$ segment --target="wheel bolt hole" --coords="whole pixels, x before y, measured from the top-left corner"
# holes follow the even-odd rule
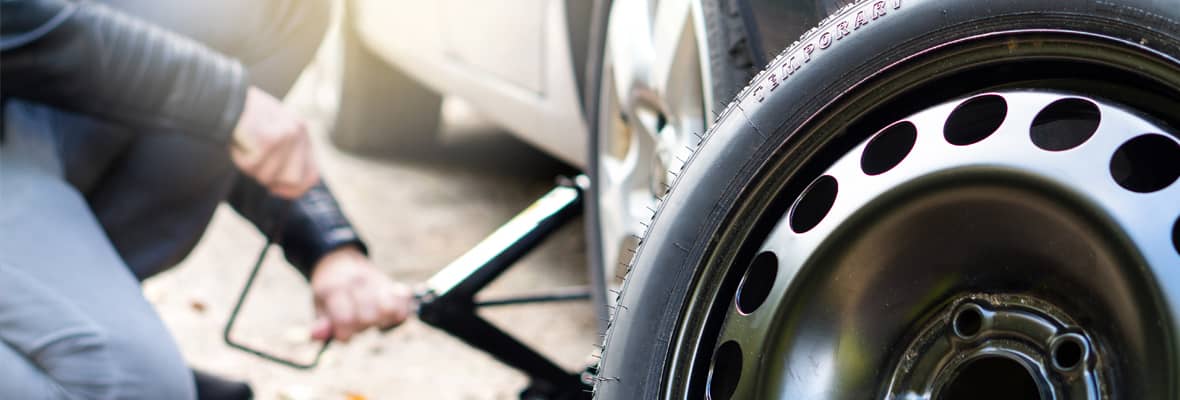
[[[886,128],[875,135],[864,148],[861,159],[861,168],[867,175],[878,175],[888,171],[902,162],[915,145],[917,134],[916,126],[907,121],[902,121]]]
[[[1080,337],[1075,334],[1070,334],[1061,338],[1052,350],[1052,356],[1054,367],[1063,371],[1070,371],[1076,369],[1084,360],[1087,352],[1086,346]]]
[[[949,143],[959,146],[967,146],[983,140],[994,133],[1000,126],[1006,118],[1007,106],[1003,96],[988,94],[974,97],[965,101],[954,109],[944,125],[944,137]]]
[[[954,333],[958,336],[965,339],[973,337],[981,331],[983,324],[983,316],[982,312],[978,307],[972,306],[967,306],[960,309],[956,314],[953,321],[953,325]]]
[[[838,184],[835,178],[829,175],[824,175],[811,184],[795,204],[790,214],[790,226],[795,233],[804,233],[812,229],[819,224],[830,210],[834,203],[838,192]]]
[[[1133,138],[1120,146],[1112,156],[1110,164],[1110,172],[1115,181],[1124,188],[1131,191],[1141,193],[1149,193],[1164,189],[1172,184],[1180,175],[1180,145],[1174,140],[1159,134],[1145,134]]]
[[[762,252],[756,256],[743,277],[737,295],[737,306],[739,311],[744,314],[751,314],[765,302],[773,286],[777,273],[778,260],[772,252]]]
[[[741,349],[737,342],[731,340],[724,343],[717,349],[713,359],[713,363],[709,373],[707,385],[708,400],[729,400],[735,392],[741,375],[742,361]]]

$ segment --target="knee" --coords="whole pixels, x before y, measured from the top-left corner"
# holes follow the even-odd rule
[[[127,398],[144,399],[167,399],[190,400],[195,398],[194,380],[191,371],[183,361],[169,338],[145,337],[128,334],[134,332],[133,328],[126,333],[95,332],[67,337],[49,344],[38,354],[37,361],[55,383],[72,398],[103,399]]]
[[[119,372],[107,338],[101,332],[92,329],[59,332],[26,350],[31,361],[48,376],[49,380],[60,390],[72,398],[109,399],[118,397],[120,382]]]
[[[174,349],[166,348],[154,343],[162,341],[157,339],[118,337],[99,330],[65,334],[47,341],[31,355],[34,361],[69,398],[104,399],[127,398],[177,399],[182,400],[195,398],[194,380],[191,372]]]
[[[196,397],[195,383],[193,375],[170,336],[164,331],[130,329],[120,334],[109,336],[109,346],[111,350],[111,369],[118,371],[119,389],[119,398],[167,399],[190,400]]]

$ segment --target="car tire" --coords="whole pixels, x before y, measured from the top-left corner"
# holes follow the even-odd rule
[[[777,365],[758,349],[741,348],[736,366],[718,367],[722,350],[716,340],[731,309],[745,269],[758,252],[743,240],[765,239],[831,167],[879,131],[908,116],[926,112],[940,104],[964,104],[978,94],[1018,88],[1061,92],[1110,101],[1160,125],[1162,147],[1170,149],[1177,141],[1175,112],[1180,96],[1180,7],[1160,1],[970,1],[867,0],[854,2],[830,16],[775,58],[728,106],[688,162],[654,216],[629,271],[605,339],[595,392],[597,399],[731,398],[774,398],[749,392],[715,391],[712,370]],[[1180,316],[1176,308],[1180,246],[1172,237],[1156,239],[1143,253],[1142,271],[1145,291],[1152,292],[1134,312],[1154,317],[1154,321],[1135,328],[1083,318],[1081,324],[1112,336],[1141,335],[1142,341],[1161,345],[1145,352],[1108,357],[1103,398],[1180,398],[1180,359],[1176,347]],[[826,380],[858,389],[802,395],[782,388],[783,398],[868,398],[889,397],[885,372],[867,364],[868,375],[842,375],[846,370],[820,371],[818,360],[814,371],[791,371],[800,382]],[[1153,211],[1171,233],[1180,229],[1180,200],[1174,180],[1180,169],[1174,159],[1153,170],[1172,204]],[[754,371],[746,370],[726,384],[760,386],[770,381],[749,382]],[[1135,61],[1110,62],[1104,51],[1116,52]],[[774,283],[784,291],[802,282]],[[1072,293],[1076,296],[1103,296],[1095,293]],[[807,269],[792,276],[810,276]],[[1062,50],[1063,42],[1077,47]],[[1094,52],[1073,52],[1080,47]],[[1104,166],[1113,161],[1094,160]]]
[[[355,5],[350,1],[345,3],[341,34],[343,67],[340,99],[336,121],[330,136],[332,143],[340,149],[357,154],[375,156],[394,156],[411,154],[436,144],[440,120],[441,96],[422,85],[378,56],[365,44],[352,19]]]
[[[600,205],[598,175],[600,154],[598,150],[599,133],[600,89],[602,83],[604,54],[612,0],[596,0],[592,12],[591,32],[586,80],[585,105],[589,131],[588,162],[586,171],[591,183],[587,192],[586,215],[589,222],[586,226],[588,263],[599,322],[600,333],[605,332],[606,324],[609,319],[609,306],[614,303],[616,294],[612,293],[604,271],[617,269],[613,261],[606,261],[601,249]],[[757,71],[764,62],[749,32],[743,3],[730,0],[700,0],[699,4],[703,13],[711,79],[712,99],[705,99],[718,109],[722,108]]]

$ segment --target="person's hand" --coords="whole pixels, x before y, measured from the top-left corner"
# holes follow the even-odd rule
[[[316,318],[312,330],[312,338],[319,340],[333,339],[346,342],[355,334],[371,327],[386,329],[399,325],[409,317],[414,308],[414,300],[411,289],[406,285],[394,281],[373,265],[369,259],[354,246],[345,246],[330,253],[319,261],[312,273],[311,284],[315,298]]]
[[[305,120],[286,108],[281,102],[260,89],[251,86],[247,93],[243,110],[232,134],[231,157],[236,166],[246,175],[255,179],[275,195],[291,199],[299,197],[319,181],[319,172],[314,162]]]

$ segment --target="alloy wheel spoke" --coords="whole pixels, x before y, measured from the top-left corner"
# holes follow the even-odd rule
[[[619,105],[624,109],[632,109],[637,101],[636,97],[640,91],[649,91],[651,87],[651,66],[653,62],[653,45],[651,39],[651,27],[650,8],[646,1],[625,0],[612,3],[607,41],[607,57],[615,75],[614,86],[616,91],[623,100]]]
[[[670,79],[674,79],[674,68],[683,67],[683,61],[680,56],[686,50],[697,55],[694,24],[690,22],[692,18],[692,2],[688,0],[663,0],[655,16],[652,33],[651,46],[654,57],[651,69],[652,81],[656,83],[656,90],[662,94],[666,94]]]
[[[644,225],[654,213],[657,201],[697,144],[697,137],[705,128],[706,116],[703,86],[709,81],[702,71],[700,12],[694,0],[619,0],[612,4],[604,54],[604,74],[600,97],[599,138],[598,148],[600,164],[599,191],[600,239],[605,282],[618,282],[615,268],[630,261],[631,253],[645,229]]]

